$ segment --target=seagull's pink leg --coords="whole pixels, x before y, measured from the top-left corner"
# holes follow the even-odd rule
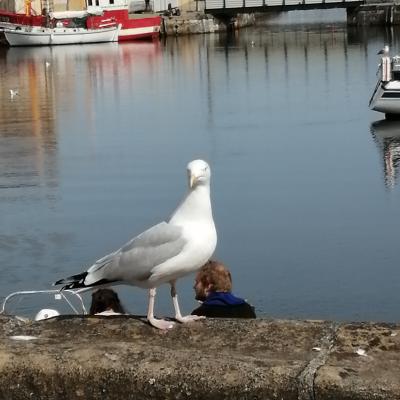
[[[147,318],[150,324],[155,327],[163,330],[170,329],[174,326],[174,322],[161,319],[156,319],[154,316],[154,305],[156,293],[156,288],[152,288],[150,289],[149,290],[149,302],[148,309]]]
[[[175,311],[175,319],[180,322],[183,323],[191,322],[196,320],[205,319],[205,317],[204,316],[200,316],[192,315],[182,316],[179,305],[178,300],[178,298],[175,285],[175,281],[171,281],[170,283],[171,287],[171,296],[172,298]]]

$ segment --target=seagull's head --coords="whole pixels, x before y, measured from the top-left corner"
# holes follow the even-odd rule
[[[388,55],[389,53],[389,46],[387,45],[385,45],[383,49],[382,49],[376,54],[381,54]]]
[[[189,187],[192,189],[199,185],[208,185],[210,181],[211,173],[208,163],[202,160],[193,160],[187,165],[187,169],[189,181]]]

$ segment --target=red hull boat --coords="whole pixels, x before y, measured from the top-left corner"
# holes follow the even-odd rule
[[[88,28],[97,27],[103,24],[102,20],[106,19],[112,21],[117,24],[121,24],[120,32],[118,37],[118,41],[127,41],[141,39],[151,38],[153,39],[159,36],[161,21],[161,16],[148,16],[144,17],[140,14],[129,14],[127,8],[122,9],[104,9],[103,15],[99,16],[96,15],[88,17],[87,26]]]
[[[86,14],[81,19],[81,23],[88,29],[98,29],[98,28],[121,24],[121,28],[118,36],[118,41],[128,41],[142,39],[153,39],[159,36],[160,31],[161,19],[160,15],[129,14],[126,2],[115,0],[110,0],[110,4],[102,7],[98,6],[90,6],[91,0],[89,0],[89,6],[86,10],[43,13],[45,15],[38,15],[34,10],[29,9],[24,14],[12,12],[0,9],[0,28],[15,28],[20,25],[29,26],[59,26],[60,23],[67,27],[75,26],[76,20],[76,13],[80,12]]]

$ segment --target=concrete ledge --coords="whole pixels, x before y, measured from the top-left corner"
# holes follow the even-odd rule
[[[400,326],[383,324],[337,324],[321,321],[252,320],[207,320],[185,325],[178,325],[170,332],[161,332],[151,327],[140,318],[128,317],[60,317],[50,320],[25,323],[6,316],[0,316],[0,399],[179,399],[336,399],[400,399]],[[34,336],[32,340],[17,340],[20,335]],[[355,353],[358,348],[366,350],[366,356]]]

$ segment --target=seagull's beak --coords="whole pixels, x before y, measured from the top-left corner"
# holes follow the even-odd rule
[[[193,187],[197,180],[197,176],[192,173],[191,172],[189,180],[189,184],[190,188],[194,188]]]

